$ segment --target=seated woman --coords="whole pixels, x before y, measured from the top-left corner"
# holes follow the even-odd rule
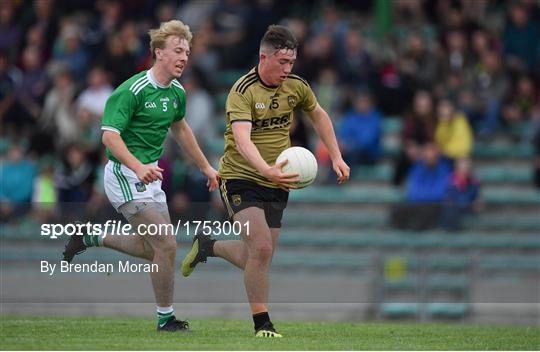
[[[443,99],[438,103],[437,110],[437,124],[435,132],[435,140],[440,149],[443,156],[453,161],[458,158],[462,158],[467,157],[471,154],[473,145],[473,133],[466,116],[456,110],[453,103],[448,99]]]

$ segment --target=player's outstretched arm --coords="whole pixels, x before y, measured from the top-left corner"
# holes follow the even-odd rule
[[[287,162],[286,160],[272,166],[268,165],[261,155],[254,143],[251,140],[251,122],[238,121],[231,124],[236,146],[240,154],[256,169],[266,178],[280,187],[285,190],[297,188],[294,184],[299,181],[298,173],[283,173],[282,168]]]
[[[210,191],[213,191],[217,189],[219,185],[219,177],[218,173],[210,164],[200,148],[194,135],[191,129],[185,120],[183,118],[182,120],[175,122],[171,125],[171,131],[173,136],[177,142],[191,159],[192,159],[204,175],[208,178],[207,185]]]
[[[162,175],[163,169],[156,165],[146,165],[141,163],[128,149],[120,134],[114,131],[104,130],[102,137],[102,142],[121,163],[134,171],[138,178],[146,184],[163,179]]]
[[[350,172],[350,168],[344,161],[340,152],[332,123],[326,111],[317,103],[316,108],[312,111],[307,113],[312,122],[317,133],[328,150],[333,164],[333,168],[338,177],[338,183],[341,184],[345,182],[349,179]]]

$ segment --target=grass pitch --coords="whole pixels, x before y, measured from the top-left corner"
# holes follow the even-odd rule
[[[285,337],[281,339],[256,339],[253,335],[251,321],[215,320],[190,320],[191,332],[182,334],[155,333],[155,320],[136,318],[50,317],[0,316],[0,349],[5,350],[267,350],[446,350],[540,350],[540,327],[490,326],[478,326],[454,324],[376,323],[296,322],[276,322],[276,327]]]

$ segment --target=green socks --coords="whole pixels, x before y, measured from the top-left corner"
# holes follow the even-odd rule
[[[103,246],[104,233],[94,233],[90,232],[89,234],[88,232],[83,234],[83,244],[87,247],[99,247]]]
[[[164,326],[169,319],[174,315],[174,310],[172,306],[168,307],[157,307],[157,310],[158,324],[160,327]]]

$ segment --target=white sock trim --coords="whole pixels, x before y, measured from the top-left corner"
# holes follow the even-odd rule
[[[168,314],[173,312],[174,310],[172,304],[171,306],[165,307],[156,306],[157,310],[158,313],[163,314]]]
[[[107,233],[103,231],[98,237],[98,245],[99,247],[103,247],[103,243],[105,238],[107,235]]]
[[[92,236],[91,241],[93,244],[94,242],[94,236],[98,237],[97,238],[97,247],[103,247],[103,242],[107,234],[106,232],[102,230],[93,229],[87,233],[89,234],[87,235]]]

